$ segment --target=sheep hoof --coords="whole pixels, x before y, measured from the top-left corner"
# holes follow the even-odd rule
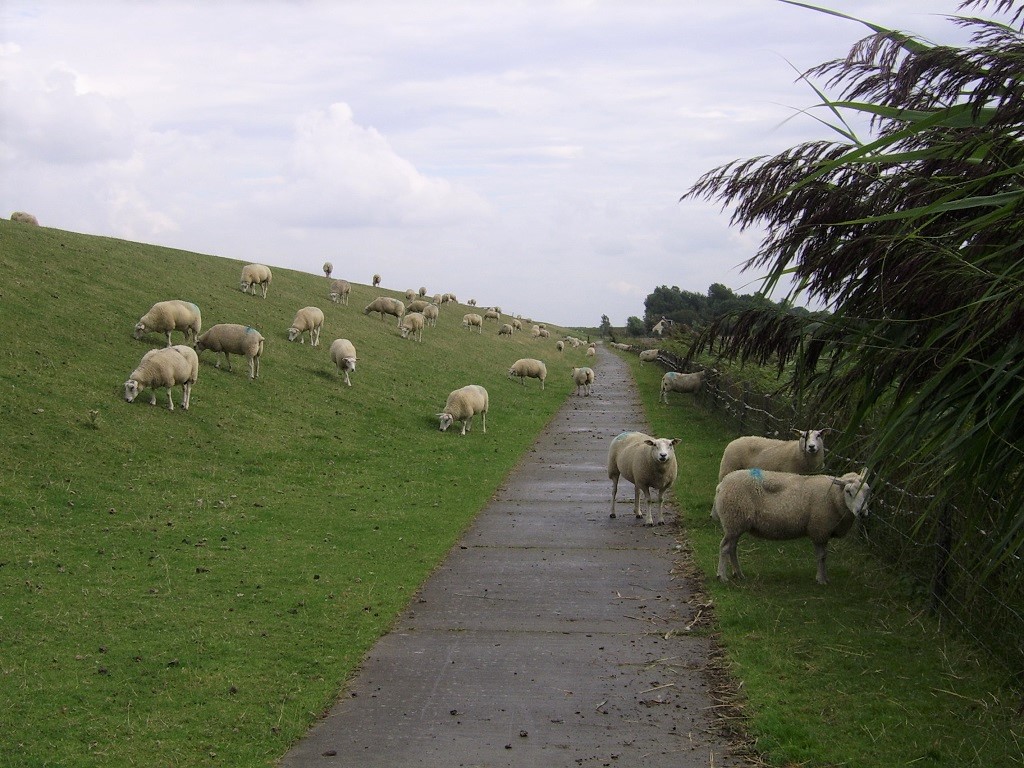
[[[616,517],[616,513],[612,512],[609,516],[610,518],[615,519]]]

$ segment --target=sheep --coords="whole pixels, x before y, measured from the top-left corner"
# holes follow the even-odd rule
[[[372,287],[378,287],[381,283],[381,274],[374,274],[372,277]]]
[[[439,302],[437,302],[441,304],[446,303],[457,303],[457,298],[455,294],[447,293],[442,294]]]
[[[467,305],[473,307],[477,306],[477,300],[474,298],[472,298],[467,301]]]
[[[789,472],[799,474],[812,474],[822,471],[825,451],[823,438],[824,430],[793,431],[800,436],[797,440],[786,441],[757,436],[744,436],[731,441],[725,448],[720,464],[719,481],[732,471],[740,469],[758,468],[765,470]]]
[[[720,522],[724,534],[721,541],[717,577],[724,582],[729,580],[728,563],[737,577],[744,577],[737,558],[737,542],[744,533],[771,540],[787,540],[808,536],[813,543],[817,561],[817,584],[828,584],[826,565],[827,547],[830,538],[841,538],[849,531],[856,519],[867,518],[870,488],[866,480],[866,469],[836,477],[825,475],[802,475],[751,468],[730,472],[718,484],[711,516]]]
[[[436,327],[437,319],[439,315],[439,309],[436,304],[430,303],[422,311],[428,326],[432,327]]]
[[[501,318],[501,314],[492,308],[486,309],[483,316],[485,320],[490,319],[500,322]]]
[[[142,316],[135,326],[133,334],[135,339],[141,339],[146,332],[166,333],[167,347],[171,346],[171,334],[173,330],[183,331],[187,342],[194,340],[201,330],[201,313],[198,307],[193,303],[180,300],[169,300],[155,303],[147,313]]]
[[[351,383],[349,374],[356,369],[357,355],[356,350],[352,342],[344,338],[340,338],[333,341],[330,350],[330,356],[332,361],[337,367],[340,373],[344,375],[344,380],[347,386],[351,387]]]
[[[676,392],[689,394],[698,392],[702,388],[705,372],[701,371],[694,373],[681,373],[669,371],[665,373],[662,379],[660,387],[660,400],[668,404],[667,393]]]
[[[426,295],[427,291],[426,287],[422,286],[421,286],[418,291],[418,296],[423,299]]]
[[[641,366],[646,362],[653,362],[657,360],[660,349],[647,349],[649,350],[644,350],[639,353],[639,358]]]
[[[541,338],[549,338],[550,334],[549,330],[545,328],[540,328],[538,335]]]
[[[586,351],[586,356],[595,356],[596,358],[596,348],[592,346],[589,346]]]
[[[318,307],[308,306],[298,310],[292,323],[288,330],[288,341],[299,339],[300,343],[304,344],[304,333],[308,330],[312,346],[319,346],[319,340],[324,318],[324,313]]]
[[[521,331],[523,327],[522,321],[518,319],[513,319],[511,322],[513,329]]]
[[[556,351],[560,353],[564,352],[564,341],[560,340],[559,339],[556,343]]]
[[[663,505],[664,493],[675,482],[678,467],[673,447],[681,441],[677,438],[655,438],[640,432],[633,431],[620,433],[610,444],[608,455],[608,476],[613,481],[611,519],[616,517],[616,498],[618,482],[621,476],[634,485],[634,514],[637,519],[643,517],[640,511],[640,494],[644,494],[646,505],[645,525],[655,525],[651,510],[651,490],[658,490],[658,525],[664,524]]]
[[[438,414],[440,431],[446,431],[454,421],[462,421],[462,432],[463,437],[470,428],[473,418],[477,414],[481,414],[483,427],[482,431],[486,434],[486,416],[489,404],[489,397],[485,387],[471,384],[450,392],[442,412]]]
[[[546,375],[547,373],[545,364],[539,360],[531,358],[523,358],[516,361],[509,369],[508,374],[509,378],[519,377],[523,386],[525,386],[525,377],[537,378],[540,380],[542,392],[544,390]]]
[[[268,266],[260,264],[248,264],[242,267],[240,282],[240,290],[255,295],[257,285],[262,289],[262,298],[266,298],[269,285],[272,280],[272,272]]]
[[[405,295],[406,301],[413,301],[416,297],[416,291],[410,288],[405,291]]]
[[[382,296],[375,299],[365,307],[363,313],[367,315],[373,312],[380,312],[380,318],[383,322],[385,314],[395,316],[398,320],[398,325],[400,326],[402,317],[405,313],[405,306],[403,302],[397,299]]]
[[[406,313],[413,312],[418,312],[422,313],[425,308],[431,303],[422,299],[415,299],[406,306]]]
[[[331,275],[333,271],[333,266],[331,262],[325,262],[322,268],[324,272],[327,279],[330,279]]]
[[[197,352],[187,345],[176,345],[147,351],[138,365],[124,384],[124,399],[131,404],[143,389],[150,388],[150,405],[156,405],[156,388],[167,387],[169,410],[174,410],[172,387],[180,384],[182,388],[182,408],[189,410],[191,388],[198,378],[199,364]]]
[[[498,335],[507,335],[511,338],[513,335],[513,328],[511,324],[504,323],[500,326],[498,331]]]
[[[207,349],[219,353],[223,353],[229,371],[232,370],[229,354],[244,355],[248,361],[251,379],[258,377],[261,356],[264,349],[264,337],[250,326],[226,323],[214,325],[197,339],[195,347],[197,354]],[[218,355],[215,367],[220,368],[220,359]]]
[[[439,293],[434,295],[432,299],[432,303],[439,306],[444,303],[443,295]]]
[[[423,314],[416,312],[409,312],[404,315],[399,324],[399,328],[402,339],[411,337],[422,343],[423,329],[425,325],[425,318]]]
[[[351,284],[346,280],[343,279],[333,280],[330,287],[329,298],[334,303],[340,303],[344,305],[348,305],[351,291]]]
[[[17,222],[35,226],[39,226],[37,218],[32,214],[21,211],[16,211],[12,213],[10,218],[12,222]]]
[[[463,326],[469,330],[473,327],[477,327],[480,334],[482,331],[483,319],[481,315],[474,313],[466,313],[463,318]]]
[[[586,367],[573,367],[571,370],[571,376],[576,386],[576,395],[579,395],[582,388],[584,396],[590,396],[591,392],[591,386],[595,379],[595,374],[592,368]]]

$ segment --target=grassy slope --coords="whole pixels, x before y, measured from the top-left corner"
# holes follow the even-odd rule
[[[703,573],[714,605],[723,644],[736,677],[741,680],[751,734],[770,765],[881,768],[906,765],[949,768],[1024,764],[1024,736],[1017,697],[994,664],[945,632],[906,597],[901,579],[874,560],[854,535],[830,543],[828,587],[816,585],[814,553],[807,539],[785,543],[741,538],[739,556],[747,578],[722,586],[715,578],[721,529],[710,517],[721,451],[733,435],[685,395],[670,395],[670,406],[657,404],[661,368],[651,365],[640,367],[635,355],[624,355],[633,367],[652,429],[659,435],[684,438],[676,450],[681,469],[674,493],[698,569]]]
[[[266,301],[236,290],[242,262],[0,221],[0,319],[0,392],[5,438],[0,446],[2,529],[0,540],[0,727],[5,743],[0,765],[264,765],[276,758],[331,701],[346,676],[464,529],[571,390],[566,368],[583,360],[582,352],[556,354],[553,344],[521,336],[499,339],[492,323],[483,336],[461,329],[462,306],[446,305],[422,344],[400,339],[393,324],[362,315],[362,307],[382,291],[360,284],[337,262],[334,276],[354,281],[350,307],[331,305],[325,278],[276,268]],[[213,353],[204,353],[189,412],[122,401],[122,384],[147,349],[163,344],[156,335],[134,341],[131,328],[154,301],[170,298],[190,299],[202,308],[204,329],[222,321],[252,324],[267,338],[260,379],[250,383],[244,359],[234,358],[234,373],[213,368]],[[435,416],[451,388],[479,382],[492,393],[487,435],[439,433]],[[296,308],[319,305],[327,316],[320,349],[287,342],[285,333]],[[508,365],[522,355],[546,359],[550,375],[546,392],[506,379]],[[350,389],[343,386],[328,357],[329,344],[340,335],[352,339],[361,358]]]

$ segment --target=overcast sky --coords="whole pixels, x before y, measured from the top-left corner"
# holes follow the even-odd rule
[[[833,135],[801,110],[816,103],[814,92],[796,80],[796,71],[845,54],[868,30],[859,24],[772,0],[373,1],[58,0],[0,0],[0,215],[28,210],[44,225],[320,273],[324,260],[334,263],[334,275],[365,284],[378,271],[386,288],[426,288],[562,325],[597,325],[603,313],[616,325],[643,314],[644,297],[662,283],[701,293],[717,281],[745,294],[757,290],[756,275],[738,269],[756,250],[759,236],[732,230],[718,205],[678,200],[703,173],[730,160],[776,153],[805,140]],[[944,16],[958,12],[956,0],[827,0],[821,5],[947,43],[958,34]]]

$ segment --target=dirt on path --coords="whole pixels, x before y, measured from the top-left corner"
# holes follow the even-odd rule
[[[671,511],[668,525],[646,528],[631,515],[632,484],[620,482],[618,519],[609,519],[611,485],[605,468],[609,441],[624,430],[649,430],[627,365],[612,353],[600,349],[592,397],[571,396],[462,539],[397,620],[394,629],[376,643],[330,713],[280,761],[281,768],[507,766],[511,768],[567,766],[722,767],[747,765],[717,727],[710,687],[711,642],[692,627],[700,612],[691,586],[678,568],[679,555]],[[496,422],[486,437],[501,433]]]

